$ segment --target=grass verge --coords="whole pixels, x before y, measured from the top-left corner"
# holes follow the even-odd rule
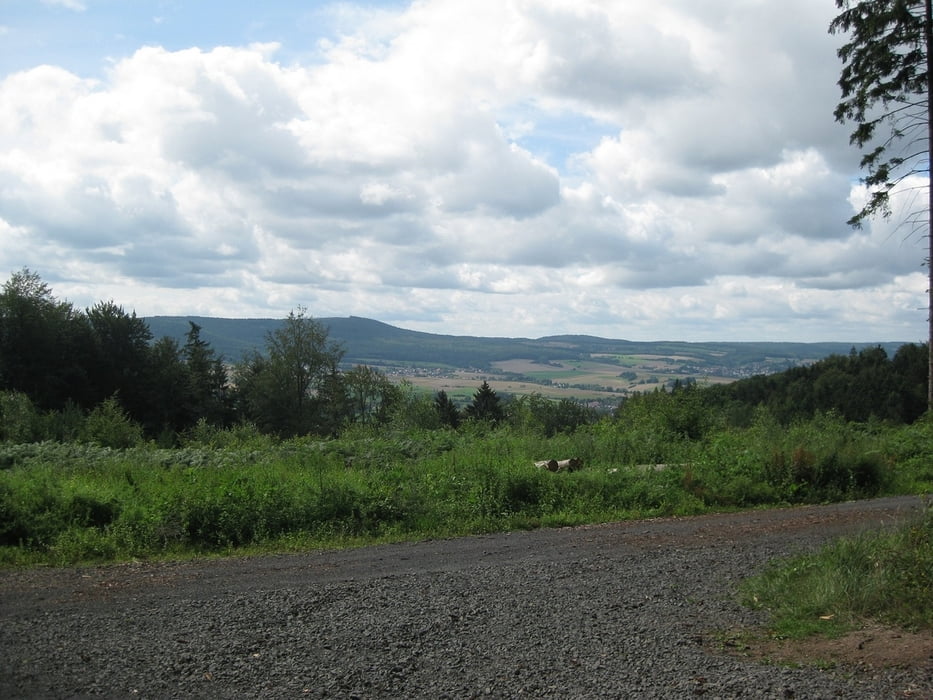
[[[771,616],[769,630],[775,637],[797,639],[816,634],[838,636],[870,621],[893,625],[911,630],[933,630],[933,504],[928,504],[922,514],[893,530],[869,533],[832,542],[818,552],[776,562],[762,573],[745,581],[741,590],[742,602],[754,608],[767,610]]]

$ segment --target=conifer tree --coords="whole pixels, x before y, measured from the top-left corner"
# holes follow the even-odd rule
[[[456,429],[459,425],[460,421],[460,414],[457,407],[444,390],[439,390],[434,398],[434,407],[440,421],[441,425],[451,427]]]
[[[908,213],[906,221],[928,238],[929,252],[926,262],[929,273],[928,304],[928,408],[933,409],[933,257],[933,236],[930,229],[933,200],[931,182],[930,149],[933,142],[933,105],[929,99],[933,80],[933,0],[835,0],[841,12],[831,23],[829,32],[848,34],[848,40],[837,52],[844,65],[838,82],[843,96],[834,113],[837,122],[852,122],[855,126],[850,136],[850,143],[865,150],[860,165],[868,174],[862,179],[869,189],[869,202],[848,222],[857,228],[874,216],[891,217],[891,196],[915,190],[918,178],[925,182],[926,196],[923,205]]]
[[[499,422],[503,416],[503,409],[500,403],[500,399],[494,390],[489,385],[485,379],[479,389],[474,393],[472,401],[465,409],[468,418],[495,423]]]

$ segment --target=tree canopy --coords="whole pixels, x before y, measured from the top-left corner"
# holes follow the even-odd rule
[[[300,308],[289,314],[280,328],[266,335],[267,354],[252,353],[238,368],[236,372],[242,414],[268,430],[286,436],[317,432],[327,432],[336,428],[343,417],[334,415],[335,408],[346,409],[343,385],[336,377],[343,350],[335,343],[329,340],[327,330],[321,323],[306,315],[305,309]]]
[[[497,423],[503,418],[504,412],[498,395],[490,386],[487,381],[484,380],[479,388],[474,394],[471,403],[465,407],[465,412],[467,417],[475,420]]]
[[[933,410],[933,239],[930,228],[933,211],[933,191],[931,187],[930,148],[933,141],[933,107],[929,99],[933,72],[933,0],[835,0],[840,13],[830,24],[830,33],[848,34],[848,41],[837,51],[843,65],[839,81],[842,97],[834,112],[836,121],[854,123],[849,142],[864,150],[860,165],[867,174],[862,180],[869,190],[868,201],[848,222],[856,228],[877,215],[887,218],[892,215],[891,196],[916,193],[918,188],[927,190],[923,203],[913,206],[908,202],[905,223],[928,237],[929,253],[926,261],[929,271],[929,342],[927,406]]]
[[[343,349],[329,338],[329,329],[299,308],[267,335],[265,352],[255,351],[232,370],[201,335],[200,326],[192,321],[182,343],[168,336],[154,340],[146,321],[111,300],[82,311],[57,298],[37,274],[22,269],[0,288],[0,440],[87,440],[119,447],[147,437],[166,447],[211,428],[246,427],[282,437],[310,435],[335,436],[352,425],[458,429],[463,418],[471,426],[520,426],[548,436],[573,432],[600,418],[592,408],[566,399],[557,401],[535,394],[521,397],[501,396],[484,380],[462,412],[443,390],[431,398],[365,364],[342,370]],[[698,439],[717,421],[742,426],[761,408],[784,425],[828,411],[852,421],[882,420],[908,424],[924,413],[926,390],[925,345],[904,345],[890,359],[880,346],[838,355],[781,373],[702,388],[694,382],[676,383],[672,390],[628,397],[618,413],[662,426],[664,434]]]

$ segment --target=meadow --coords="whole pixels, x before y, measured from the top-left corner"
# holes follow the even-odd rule
[[[762,409],[742,427],[708,426],[696,432],[651,411],[631,411],[548,437],[536,425],[468,423],[457,429],[422,429],[396,421],[378,428],[355,424],[335,438],[273,439],[246,423],[224,430],[201,423],[186,434],[180,447],[165,450],[150,440],[121,450],[87,442],[0,443],[0,565],[57,565],[350,546],[385,541],[444,537],[496,531],[852,499],[891,494],[926,493],[933,490],[933,420],[928,416],[909,425],[847,422],[831,412],[784,426]],[[552,473],[535,468],[535,460],[582,458],[580,471]]]

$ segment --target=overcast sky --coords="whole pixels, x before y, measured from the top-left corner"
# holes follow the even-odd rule
[[[0,0],[0,277],[26,267],[40,274],[56,295],[82,308],[111,299],[137,314],[280,318],[301,305],[314,317],[357,315],[427,332],[518,337],[573,333],[641,340],[919,341],[926,337],[926,241],[896,216],[856,232],[845,224],[863,198],[856,150],[848,145],[848,127],[834,123],[841,38],[826,33],[836,10],[834,0],[427,0],[391,2],[144,0]]]

